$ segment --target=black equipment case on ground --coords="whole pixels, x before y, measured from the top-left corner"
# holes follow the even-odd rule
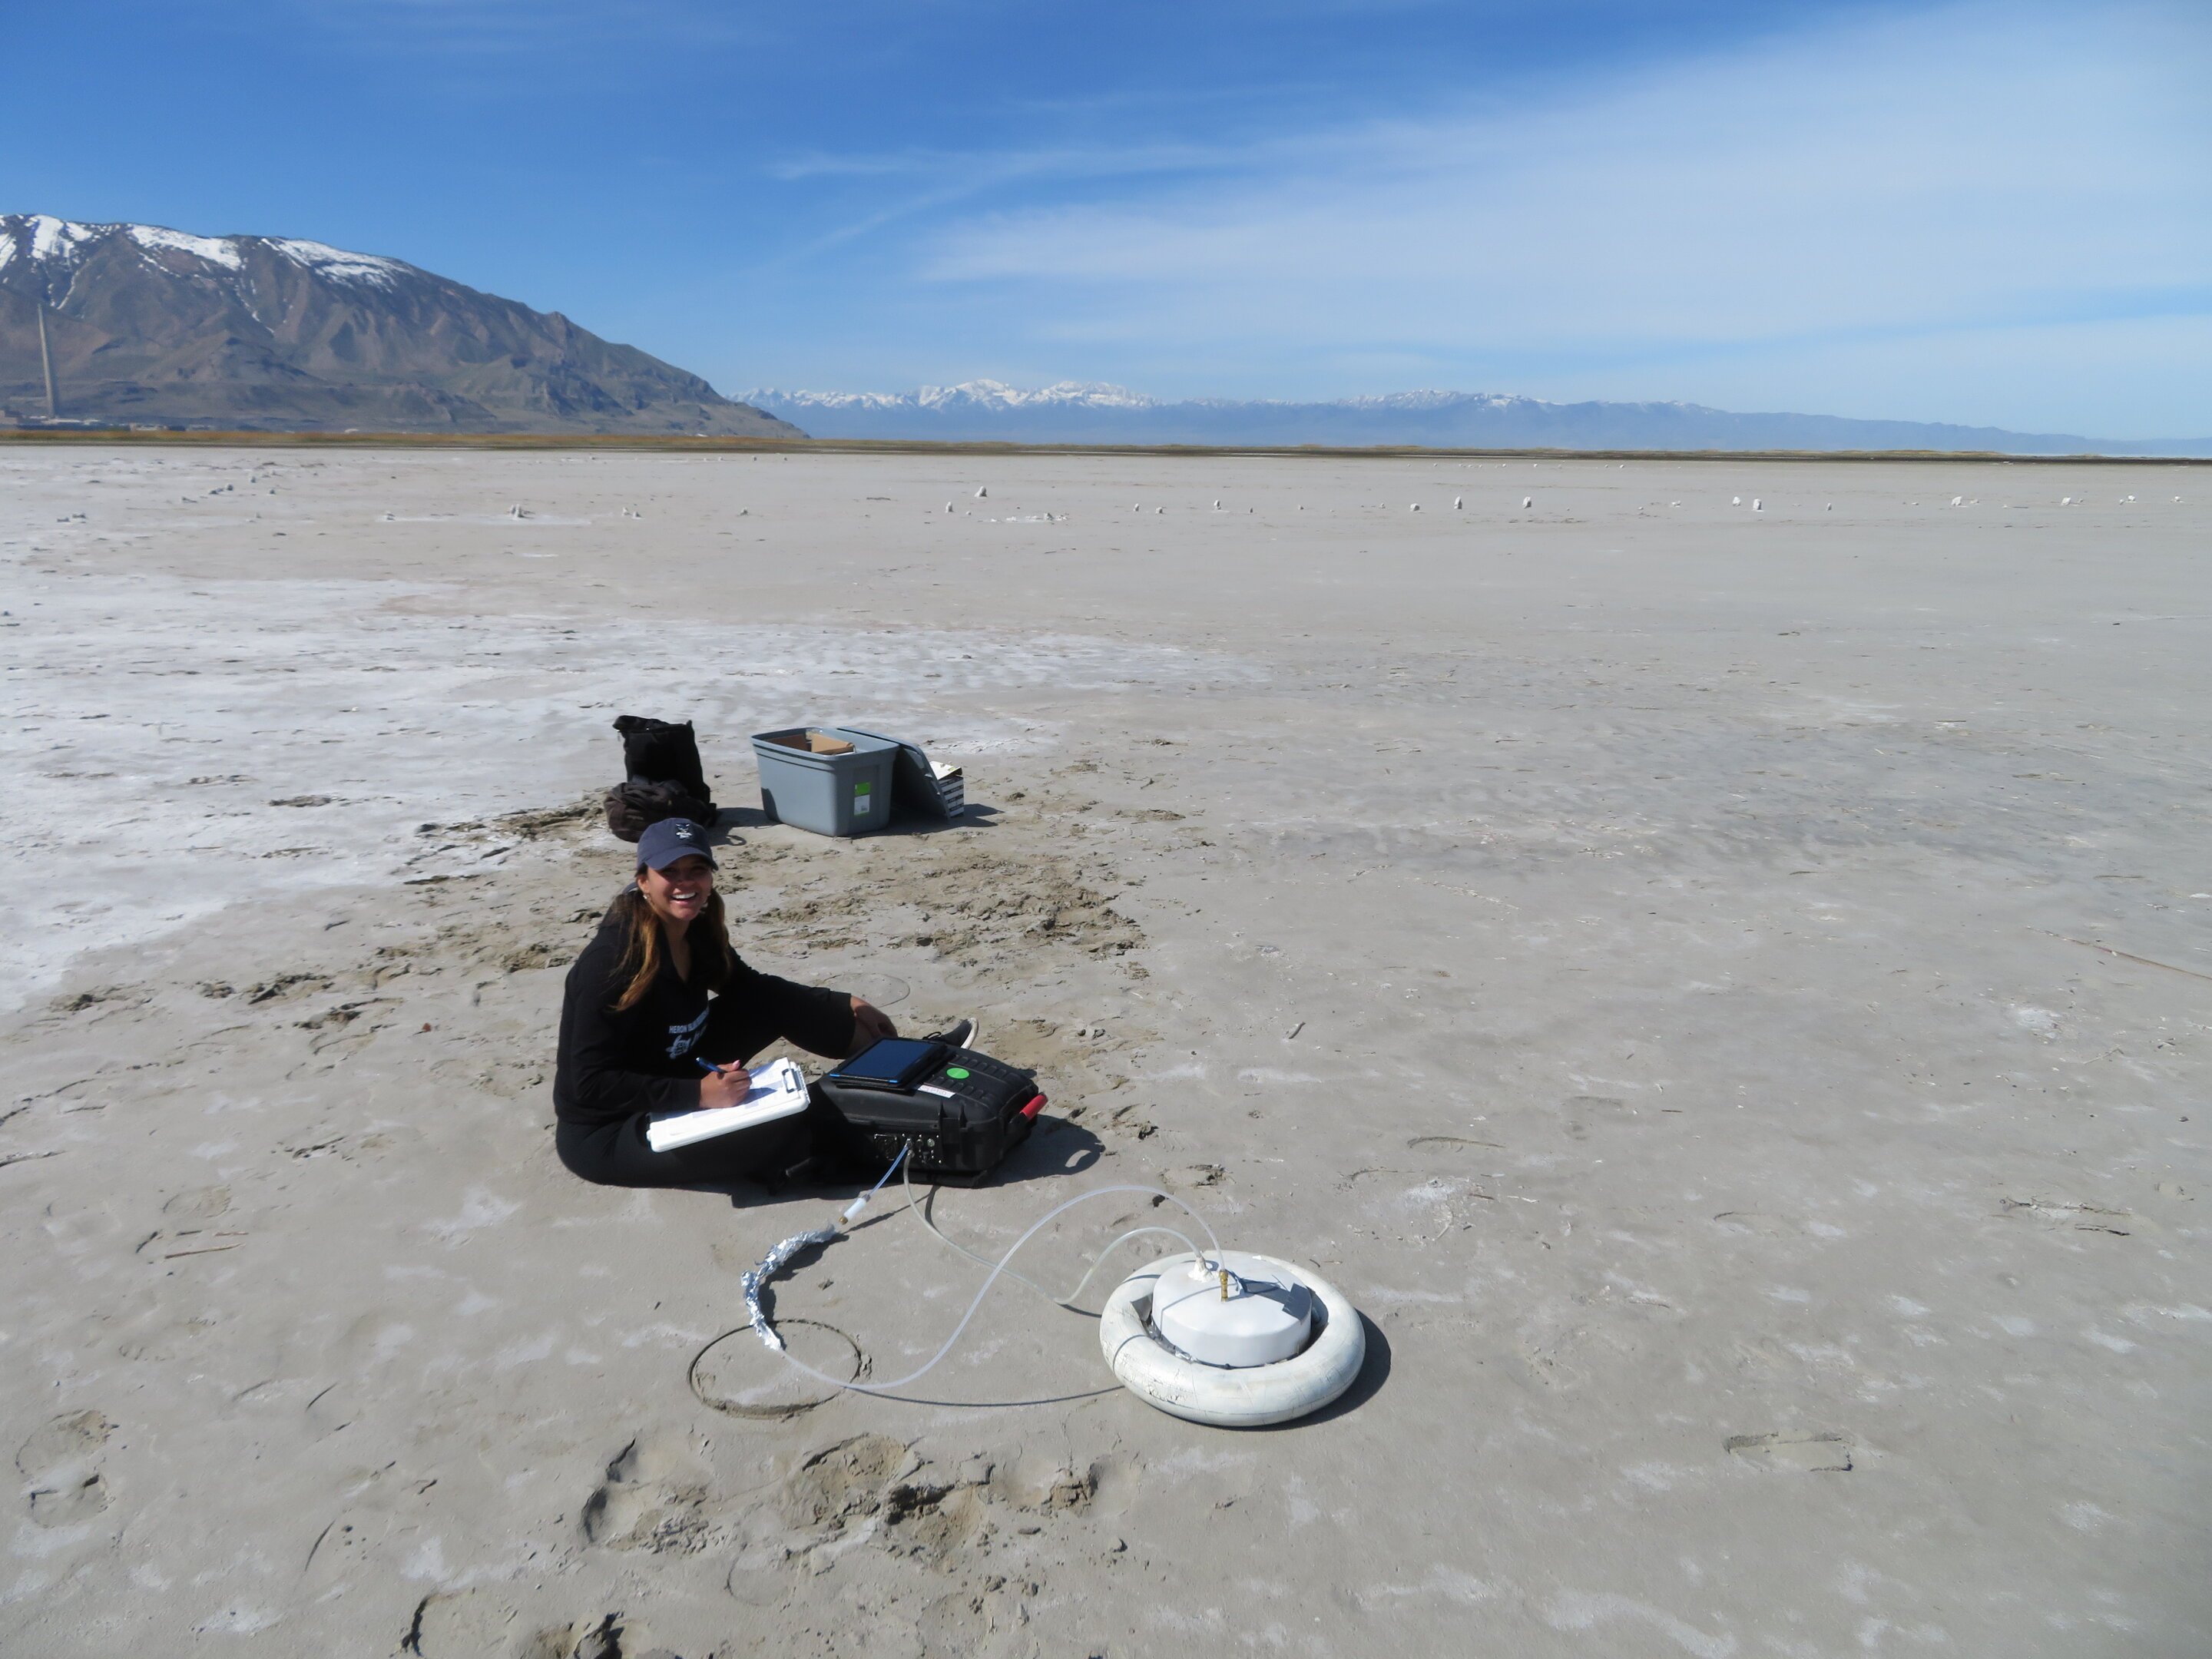
[[[905,1146],[916,1172],[957,1178],[986,1174],[1027,1138],[1045,1101],[1030,1073],[981,1054],[941,1042],[896,1039],[878,1042],[815,1084],[816,1097],[838,1113],[847,1152],[873,1163],[888,1164]]]

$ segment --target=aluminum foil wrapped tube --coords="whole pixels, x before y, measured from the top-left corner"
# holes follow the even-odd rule
[[[765,1255],[757,1267],[744,1274],[741,1282],[744,1303],[751,1327],[769,1347],[780,1352],[786,1347],[763,1307],[762,1296],[771,1279],[793,1256],[809,1246],[829,1243],[838,1236],[838,1229],[832,1224],[789,1237],[775,1244]]]

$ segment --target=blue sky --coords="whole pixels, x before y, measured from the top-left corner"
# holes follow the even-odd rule
[[[397,257],[548,309],[703,374],[721,388],[896,389],[971,378],[1115,380],[1159,396],[1328,397],[1430,386],[1966,422],[2115,437],[2212,435],[2212,5],[1611,3],[1592,0],[1060,5],[978,0],[769,7],[696,0],[614,5],[568,0],[84,0],[12,15],[10,139],[0,156],[0,201],[8,210],[303,236]]]

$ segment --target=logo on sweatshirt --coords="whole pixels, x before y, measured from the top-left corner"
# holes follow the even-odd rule
[[[708,1016],[707,1011],[703,1009],[695,1018],[685,1024],[668,1027],[671,1041],[667,1054],[670,1059],[681,1059],[690,1054],[702,1034]]]

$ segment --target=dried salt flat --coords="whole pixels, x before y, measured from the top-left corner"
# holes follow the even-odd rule
[[[804,710],[867,709],[870,718],[919,733],[945,756],[1030,751],[1054,741],[1049,727],[945,714],[941,698],[1047,685],[1080,690],[1250,678],[1255,672],[1221,655],[1058,635],[983,641],[974,632],[501,617],[453,622],[396,607],[439,596],[433,585],[334,581],[182,582],[155,577],[46,576],[12,570],[14,668],[0,684],[0,758],[16,783],[0,800],[0,833],[16,851],[0,868],[0,905],[40,921],[0,938],[0,1006],[17,1006],[58,977],[78,954],[156,936],[244,899],[392,878],[423,851],[419,823],[472,821],[583,793],[618,772],[611,714],[679,701],[734,769],[750,769],[742,739]],[[110,856],[97,884],[70,880],[71,851],[92,829]]]
[[[1480,501],[1437,535],[1428,465],[1365,458],[1218,461],[994,455],[994,495],[1067,513],[1060,558],[893,509],[854,535],[854,496],[960,501],[971,457],[332,456],[326,464],[0,451],[0,567],[11,784],[45,794],[7,823],[43,873],[10,890],[21,933],[116,896],[139,858],[168,861],[149,902],[240,877],[222,911],[75,963],[1,1028],[13,1098],[0,1106],[0,1289],[11,1368],[9,1654],[240,1652],[580,1653],[1139,1654],[1213,1644],[1513,1653],[2201,1650],[2206,1261],[2201,775],[2212,687],[2206,507],[2177,505],[2084,544],[2029,515],[1911,510],[1941,493],[2203,496],[2163,470],[1731,463],[1782,505],[1752,537],[1721,537],[1713,462],[1549,465],[1543,516]],[[966,1012],[1050,1084],[1049,1121],[997,1182],[936,1196],[935,1220],[981,1254],[1012,1242],[1059,1193],[1155,1181],[1205,1209],[1230,1243],[1315,1261],[1365,1312],[1372,1369],[1326,1419],[1251,1437],[1192,1430],[1112,1387],[1088,1322],[1002,1284],[925,1398],[839,1400],[776,1369],[743,1324],[738,1275],[830,1206],[807,1194],[606,1191],[568,1176],[549,1146],[548,1058],[566,962],[624,874],[625,851],[590,823],[414,834],[514,806],[559,807],[608,780],[613,711],[699,713],[714,740],[808,699],[965,752],[990,821],[848,843],[747,823],[726,868],[737,934],[759,966],[874,996],[914,1029]],[[838,1375],[926,1358],[981,1273],[890,1212],[775,1288],[793,1347]],[[526,562],[476,526],[374,528],[376,513],[468,514],[511,502],[592,520]],[[1051,1228],[1020,1268],[1067,1286],[1127,1221]],[[55,830],[77,808],[138,838],[93,866]],[[276,490],[250,531],[220,489],[252,464]],[[358,860],[354,886],[308,883],[290,844]],[[1265,527],[1192,510],[1207,489],[1271,510]],[[775,542],[727,538],[733,477]],[[652,507],[653,562],[619,508]]]
[[[588,527],[596,521],[587,517],[565,517],[525,507],[500,514],[410,514],[386,513],[379,516],[378,522],[415,525],[471,525],[510,531],[519,527]],[[620,516],[630,516],[628,508]]]

